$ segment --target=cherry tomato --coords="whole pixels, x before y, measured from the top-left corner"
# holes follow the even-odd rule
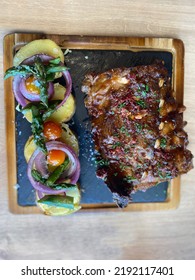
[[[25,81],[26,88],[29,92],[33,92],[35,94],[40,94],[40,90],[39,83],[35,77],[33,76],[29,76]]]
[[[45,138],[47,138],[49,140],[54,140],[60,138],[62,134],[62,129],[60,125],[54,122],[50,121],[46,122],[45,121],[43,131]]]
[[[56,167],[62,164],[64,161],[66,157],[66,153],[60,150],[50,150],[47,156],[47,160],[48,164],[53,165],[51,166],[56,166]]]

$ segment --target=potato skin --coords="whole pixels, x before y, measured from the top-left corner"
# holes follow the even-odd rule
[[[30,158],[35,150],[36,150],[37,147],[35,143],[34,144],[33,136],[30,136],[26,143],[24,147],[24,156],[26,160],[27,164],[28,162],[30,159]]]
[[[74,190],[70,190],[66,191],[66,195],[71,196],[74,198],[74,209],[70,209],[61,207],[57,207],[45,205],[38,202],[37,201],[37,205],[41,208],[45,215],[53,216],[57,216],[68,215],[76,212],[81,209],[80,203],[81,195],[79,188],[78,186],[78,188]],[[38,197],[37,198],[38,200]]]
[[[78,140],[76,136],[73,131],[69,128],[68,124],[62,124],[62,130],[63,128],[62,137],[59,139],[73,149],[78,156],[79,154],[79,145]]]
[[[37,54],[45,54],[51,56],[55,58],[60,57],[61,62],[64,63],[64,55],[60,47],[53,41],[49,39],[37,39],[39,40],[34,40],[31,42],[30,42],[24,46],[18,51],[14,57],[13,64],[15,66],[17,66],[23,61],[27,58]]]
[[[59,216],[72,214],[80,210],[81,208],[80,203],[81,195],[80,190],[78,185],[78,188],[74,190],[69,190],[69,191],[65,193],[70,196],[74,197],[74,209],[70,209],[50,206],[45,205],[37,202],[37,204],[41,209],[44,213],[45,215],[54,216]],[[59,140],[65,143],[74,150],[77,155],[79,154],[79,146],[78,141],[75,135],[71,130],[67,124],[62,125],[63,129],[62,136]],[[34,136],[30,136],[25,145],[24,150],[24,155],[27,162],[27,164],[29,160],[33,153],[36,149],[37,147],[34,142],[33,137]]]
[[[66,144],[74,150],[77,155],[79,154],[79,146],[77,138],[73,132],[71,130],[67,124],[63,124],[62,127],[63,129],[61,138],[59,140]],[[35,143],[34,144],[33,136],[30,136],[25,145],[24,150],[24,156],[26,160],[26,162],[28,162],[33,153],[36,149],[37,147]]]
[[[76,108],[76,104],[75,99],[71,93],[70,95],[65,103],[48,118],[47,120],[50,120],[58,123],[67,122],[72,118],[75,112]],[[63,100],[65,90],[67,90],[63,86],[57,83],[58,84],[54,84],[54,95],[52,99],[53,100]],[[31,123],[32,123],[32,114],[31,109],[27,109],[22,111],[26,119]]]
[[[70,95],[64,104],[49,117],[48,120],[52,120],[52,121],[60,123],[64,122],[68,122],[73,116],[75,112],[76,108],[76,104],[75,99],[71,93]],[[66,91],[65,87],[59,84],[55,84],[54,87],[54,95],[52,99],[53,100],[63,100],[64,96],[64,92]]]

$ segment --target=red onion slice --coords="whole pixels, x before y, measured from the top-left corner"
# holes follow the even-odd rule
[[[80,176],[80,162],[79,164],[73,175],[70,177],[70,180],[72,184],[76,184]]]
[[[63,100],[60,103],[56,108],[56,110],[60,108],[66,101],[71,93],[72,89],[72,79],[70,74],[68,70],[64,70],[66,71],[62,71],[62,74],[65,80],[66,84],[66,91],[65,91]],[[25,64],[30,65],[34,63],[36,57],[39,57],[42,61],[47,63],[51,60],[55,58],[44,54],[36,54],[38,55],[34,55],[24,60],[21,64]],[[62,66],[64,65],[61,61],[60,65]]]
[[[16,99],[19,104],[21,104],[22,107],[25,107],[28,103],[27,99],[31,101],[41,101],[39,100],[41,99],[37,100],[37,97],[39,97],[39,95],[35,95],[31,94],[29,96],[29,92],[26,92],[22,84],[20,89],[20,82],[22,78],[18,75],[19,76],[14,77],[13,84],[13,91]],[[66,101],[70,95],[72,90],[72,81],[71,76],[68,70],[62,71],[62,73],[66,83],[66,90],[64,93],[64,98],[56,108],[56,110],[60,108]],[[38,55],[34,55],[26,59],[22,62],[20,63],[23,64],[30,65],[34,63],[36,57],[39,57],[42,61],[43,62],[47,63],[51,60],[55,58],[44,54],[36,54]],[[60,65],[64,65],[61,61]]]
[[[29,160],[28,165],[27,174],[30,181],[33,187],[38,191],[48,194],[57,194],[64,193],[64,190],[55,190],[41,183],[36,181],[32,176],[31,172],[33,168],[34,164],[39,172],[42,172],[43,176],[47,174],[43,167],[41,163],[42,160],[43,162],[43,156],[45,159],[45,156],[42,151],[38,150],[37,148]],[[51,141],[46,143],[46,147],[48,151],[55,149],[56,151],[56,149],[64,151],[67,155],[70,161],[72,166],[72,170],[71,172],[72,174],[70,178],[72,184],[76,184],[79,178],[80,174],[80,163],[75,152],[69,147],[65,144],[61,142],[57,141]],[[41,166],[40,167],[37,163],[39,159],[40,161]]]
[[[23,96],[28,100],[34,102],[40,101],[40,94],[38,94],[28,91],[28,89],[26,87],[25,78],[21,78],[20,86],[20,90]],[[54,86],[52,82],[49,82],[48,85],[47,94],[48,92],[48,99],[51,99],[54,93]]]
[[[76,184],[77,180],[78,181],[80,174],[80,163],[76,154],[73,150],[73,149],[69,147],[64,143],[57,141],[50,141],[46,143],[46,147],[48,151],[55,149],[58,149],[64,151],[67,155],[71,163],[71,166],[69,170],[68,169],[68,174],[66,174],[66,178],[67,176],[70,180],[72,184]],[[61,182],[65,179],[63,178],[62,178]]]
[[[34,162],[35,164],[35,168],[39,171],[43,178],[48,178],[49,174],[49,172],[47,166],[46,158],[45,154],[41,152],[42,153],[39,153],[36,157]]]
[[[25,107],[28,103],[27,101],[22,94],[20,90],[20,87],[21,77],[18,75],[14,77],[12,87],[15,98],[19,104],[23,107]]]
[[[14,95],[18,103],[23,107],[25,107],[28,103],[28,101],[26,99],[23,95],[20,89],[20,84],[22,77],[19,75],[18,75],[14,77],[12,86]],[[36,57],[35,55],[24,60],[21,64],[26,64],[28,65],[33,64]],[[42,54],[39,55],[43,62],[49,62],[49,60],[53,59],[53,57]]]
[[[30,182],[35,189],[41,192],[48,194],[59,194],[64,192],[64,190],[54,190],[45,185],[41,183],[36,181],[32,176],[31,172],[33,168],[36,157],[40,154],[38,153],[42,153],[43,152],[38,149],[37,148],[31,157],[28,163],[27,174],[28,177]]]
[[[37,196],[38,200],[44,197],[44,194],[42,192],[38,191],[37,192]]]
[[[64,96],[64,98],[56,108],[56,110],[60,108],[66,101],[70,95],[72,90],[72,79],[70,74],[68,70],[64,71],[63,70],[62,74],[65,80],[66,84],[66,90]]]
[[[36,58],[38,57],[42,60],[41,61],[46,63],[47,64],[48,64],[50,60],[54,59],[54,57],[48,55],[42,54],[38,54],[34,55],[30,57],[29,57],[21,62],[21,64],[30,65],[34,64]]]

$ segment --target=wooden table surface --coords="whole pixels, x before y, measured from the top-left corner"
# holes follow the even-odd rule
[[[8,207],[5,138],[5,129],[3,79],[3,36],[12,32],[41,32],[54,34],[132,36],[169,37],[183,40],[185,47],[185,80],[184,103],[187,107],[184,117],[188,123],[186,130],[189,134],[189,149],[195,154],[195,73],[195,1],[191,0],[182,1],[128,0],[97,1],[93,0],[58,1],[54,0],[31,1],[1,0],[0,19],[0,59],[1,71],[0,90],[2,98],[0,105],[0,167],[1,171],[0,186],[0,259],[195,259],[195,170],[190,171],[187,175],[182,176],[181,199],[179,208],[175,210],[164,211],[132,212],[112,211],[81,213],[65,217],[49,217],[42,215],[15,215],[10,213]]]

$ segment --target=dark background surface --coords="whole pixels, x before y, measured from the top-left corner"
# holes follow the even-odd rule
[[[80,50],[72,50],[72,52],[67,54],[65,57],[66,64],[71,74],[73,82],[73,93],[76,99],[76,112],[69,124],[73,131],[77,134],[79,143],[80,151],[81,174],[79,182],[81,187],[82,195],[81,203],[112,203],[112,194],[101,179],[98,179],[95,174],[94,153],[94,148],[92,139],[91,139],[89,118],[83,101],[84,99],[84,95],[81,91],[81,87],[85,74],[92,72],[101,72],[118,67],[128,67],[140,65],[145,65],[153,63],[157,58],[164,61],[169,73],[170,77],[172,76],[172,54],[168,52],[154,52],[146,51],[142,52],[120,51]],[[35,192],[28,179],[26,174],[27,166],[24,156],[24,146],[28,138],[31,134],[31,128],[29,123],[24,119],[22,114],[16,111],[16,130],[17,167],[18,197],[18,204],[22,206],[35,205]],[[147,190],[146,192],[139,191],[132,195],[133,202],[161,202],[166,200],[168,183],[167,181]]]

